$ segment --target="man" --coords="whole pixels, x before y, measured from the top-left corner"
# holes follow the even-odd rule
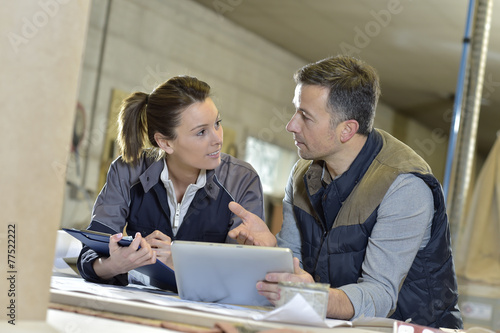
[[[449,228],[441,186],[425,161],[407,146],[384,131],[373,129],[375,110],[380,92],[378,75],[372,67],[359,60],[345,56],[337,56],[307,65],[299,70],[294,77],[297,85],[293,102],[297,110],[285,128],[292,133],[301,158],[293,168],[285,192],[282,228],[275,239],[263,221],[233,202],[229,208],[245,221],[229,235],[244,244],[288,247],[295,253],[295,274],[271,273],[257,285],[259,292],[273,302],[279,299],[278,280],[330,283],[327,317],[343,319],[352,319],[362,316],[387,317],[433,327],[462,328],[462,322],[457,303],[457,286],[451,250]]]

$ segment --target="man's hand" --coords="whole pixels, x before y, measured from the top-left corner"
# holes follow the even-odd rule
[[[229,209],[235,214],[242,219],[243,222],[237,227],[228,233],[229,237],[237,240],[239,244],[274,247],[277,243],[275,236],[270,231],[265,222],[261,220],[258,216],[244,209],[242,206],[235,202],[231,202],[229,205]]]
[[[268,273],[266,276],[264,281],[259,281],[256,286],[259,294],[265,296],[274,306],[281,296],[278,282],[285,281],[311,283],[315,282],[312,276],[304,270],[300,268],[300,263],[298,258],[294,258],[294,273]],[[353,305],[345,292],[340,289],[330,288],[329,292],[327,312],[327,317],[332,318],[346,320],[351,320],[355,313]]]
[[[172,242],[170,237],[157,230],[156,230],[150,234],[145,238],[146,242],[150,245],[152,249],[156,254],[156,258],[172,269],[173,269],[173,263],[171,253],[171,242]]]
[[[267,273],[264,281],[259,281],[256,286],[259,294],[265,296],[273,305],[281,298],[280,293],[281,291],[277,282],[285,281],[311,283],[315,282],[311,275],[305,271],[300,267],[300,263],[298,258],[294,258],[294,273]]]

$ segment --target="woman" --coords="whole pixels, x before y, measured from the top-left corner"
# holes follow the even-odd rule
[[[158,260],[173,268],[170,250],[171,240],[182,240],[217,242],[235,242],[227,236],[228,231],[238,226],[242,221],[228,209],[228,203],[234,200],[263,219],[264,215],[262,188],[259,177],[249,164],[221,152],[223,132],[219,113],[210,96],[210,86],[194,77],[181,76],[171,78],[150,93],[135,92],[125,100],[120,111],[118,142],[122,155],[112,163],[108,172],[107,181],[96,201],[89,229],[112,234],[109,245],[110,257],[103,257],[87,247],[83,248],[78,260],[78,268],[83,278],[94,282],[126,285],[129,279],[127,272],[141,266],[151,264]],[[123,236],[124,227],[127,234],[135,237],[129,247],[121,247],[117,243]]]

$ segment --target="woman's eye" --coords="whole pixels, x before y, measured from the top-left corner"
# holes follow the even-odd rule
[[[221,123],[222,120],[218,120],[215,124],[215,128],[218,129],[220,127]]]
[[[205,134],[205,130],[204,129],[200,131],[196,134],[199,136],[201,136]]]

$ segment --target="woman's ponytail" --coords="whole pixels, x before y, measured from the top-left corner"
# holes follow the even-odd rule
[[[147,137],[147,127],[146,112],[149,94],[141,92],[135,92],[123,101],[118,119],[118,135],[117,140],[123,160],[127,163],[135,164],[138,160],[142,152],[146,145]]]

